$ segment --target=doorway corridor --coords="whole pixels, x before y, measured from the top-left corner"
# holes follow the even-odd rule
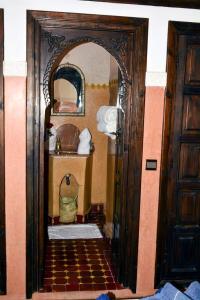
[[[40,292],[53,292],[76,291],[114,290],[119,289],[123,289],[122,285],[117,282],[115,268],[112,262],[111,255],[111,247],[108,239],[104,238],[90,239],[58,240],[48,240],[45,262],[44,283],[43,288]],[[103,213],[103,207],[102,205],[98,211],[94,205],[93,210],[88,214],[87,223],[93,223],[97,224],[102,234],[103,234],[103,226],[105,221],[105,217]]]

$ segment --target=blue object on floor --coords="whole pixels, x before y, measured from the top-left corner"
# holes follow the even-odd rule
[[[101,294],[98,298],[95,299],[97,300],[110,300],[109,296],[105,294]]]
[[[191,283],[185,292],[185,294],[189,296],[191,298],[189,299],[195,300],[199,300],[200,298],[200,283],[196,281],[195,281]]]
[[[191,299],[186,295],[176,288],[171,284],[170,283],[166,283],[163,288],[160,289],[155,295],[148,297],[143,298],[141,299],[152,300],[187,300]]]

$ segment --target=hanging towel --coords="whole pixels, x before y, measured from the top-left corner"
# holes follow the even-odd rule
[[[117,107],[115,106],[101,106],[98,111],[97,114],[97,122],[103,122],[105,123],[116,122],[117,116]]]
[[[97,130],[101,132],[107,133],[116,132],[116,122],[111,122],[113,123],[106,124],[102,122],[101,122],[97,124]]]
[[[115,138],[115,134],[117,129],[117,110],[118,108],[114,106],[101,106],[98,111],[97,114],[97,130],[106,134],[112,137],[113,138]]]

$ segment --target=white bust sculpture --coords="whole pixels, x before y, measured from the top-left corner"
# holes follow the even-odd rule
[[[91,139],[91,135],[88,129],[89,128],[85,128],[80,134],[79,137],[80,141],[78,147],[78,154],[90,154]]]

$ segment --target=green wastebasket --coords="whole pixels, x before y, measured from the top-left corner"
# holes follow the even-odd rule
[[[66,174],[63,178],[60,185],[60,200],[59,198],[60,204],[60,222],[63,223],[71,223],[76,221],[77,210],[78,190],[78,185],[73,175],[69,174]]]

